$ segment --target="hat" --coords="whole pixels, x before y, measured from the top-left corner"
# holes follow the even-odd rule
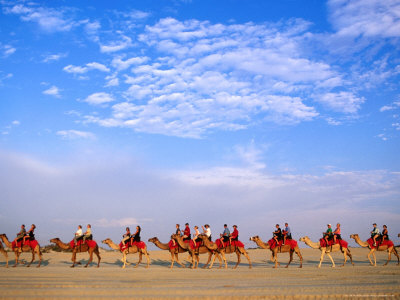
[[[375,223],[373,223],[373,225],[378,225]]]
[[[224,224],[224,227],[228,226],[226,225],[228,224]]]
[[[331,226],[331,224],[327,224],[327,226]]]
[[[237,225],[234,225],[232,226],[237,228]]]
[[[185,223],[185,225],[189,225],[189,223]]]

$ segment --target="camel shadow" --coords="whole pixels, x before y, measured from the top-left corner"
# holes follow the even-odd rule
[[[153,259],[151,263],[153,265],[160,266],[164,266],[169,267],[171,265],[171,261],[158,259]],[[174,266],[176,265],[180,267],[179,264],[178,265],[175,261]]]
[[[113,262],[102,262],[102,264],[106,265],[117,266],[122,268],[123,264],[123,262],[121,260],[117,259]],[[126,268],[133,267],[136,265],[137,261],[129,261],[129,260],[127,261],[131,264],[127,265],[126,264]],[[148,266],[147,265],[147,262],[142,261],[138,266],[137,268],[144,267]],[[152,262],[151,263],[152,265]]]

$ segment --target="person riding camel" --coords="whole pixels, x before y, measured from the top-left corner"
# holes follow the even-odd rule
[[[239,233],[237,229],[237,225],[233,225],[233,231],[231,235],[230,233],[230,239],[229,237],[230,243],[231,245],[232,243],[232,241],[238,241]]]
[[[340,225],[341,227],[340,223],[337,223],[336,229],[333,232],[334,245],[335,243],[336,245],[336,241],[338,240],[341,240],[341,230]]]
[[[381,241],[382,245],[385,239],[388,240],[389,240],[388,231],[387,226],[385,225],[383,225],[383,229],[381,234],[382,238],[382,243]]]
[[[191,235],[190,230],[189,223],[186,223],[185,226],[184,233],[183,231],[183,236],[182,236],[184,241],[190,241],[191,239]]]
[[[24,245],[26,240],[32,241],[36,239],[35,238],[34,231],[36,227],[34,224],[32,224],[30,229],[23,238],[23,243]]]
[[[26,235],[26,231],[25,226],[23,223],[21,226],[21,230],[16,235],[18,236],[14,239],[15,245],[17,245],[19,241],[23,240],[24,236]],[[22,246],[24,245],[21,245],[21,247],[18,247],[19,251],[22,252]]]
[[[199,237],[200,233],[198,229],[198,226],[194,226],[195,233],[194,233],[192,241],[194,242],[194,245],[197,245],[197,241],[201,239]]]
[[[280,224],[276,224],[276,229],[273,233],[273,239],[275,240],[277,247],[279,244],[279,240],[282,240],[282,232],[279,225]]]
[[[326,232],[323,232],[323,238],[325,239],[326,243],[327,247],[329,243],[328,241],[332,238],[333,233],[332,232],[331,224],[327,224],[328,230],[327,228]]]
[[[292,239],[291,232],[291,230],[289,226],[288,227],[288,223],[285,223],[285,228],[282,232],[283,236],[283,244],[287,243],[286,242],[286,239]]]
[[[176,224],[176,230],[175,234],[179,236],[182,236],[182,233],[180,228],[180,224]],[[173,247],[177,246],[176,245],[176,242],[172,237],[171,239]]]
[[[141,232],[141,228],[140,226],[136,226],[136,231],[131,237],[131,244],[132,246],[134,242],[140,242],[141,240],[140,234]]]
[[[83,242],[85,242],[87,240],[92,240],[93,238],[91,229],[91,225],[89,224],[88,223],[87,228],[83,236]]]
[[[376,246],[376,239],[380,236],[380,232],[378,228],[376,223],[373,223],[373,230],[371,232],[371,237],[373,240],[374,241],[373,246]]]
[[[131,238],[130,228],[128,227],[126,227],[126,233],[122,236],[123,238],[121,242],[122,242],[123,246],[125,246],[126,242]]]
[[[202,225],[203,233],[208,237],[209,241],[212,241],[211,236],[211,231],[210,226],[209,224],[205,224],[203,227]]]
[[[222,234],[220,234],[220,240],[222,245],[224,245],[224,243],[230,241],[230,231],[227,225],[228,224],[224,224],[224,230]]]
[[[82,226],[80,225],[78,225],[78,229],[75,234],[74,239],[74,244],[76,245],[78,241],[79,240],[83,238]]]

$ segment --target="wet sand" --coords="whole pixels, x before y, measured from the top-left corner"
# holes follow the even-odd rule
[[[343,256],[339,253],[332,254],[338,267],[331,268],[330,260],[326,258],[321,268],[317,269],[320,255],[318,250],[303,248],[302,252],[304,260],[302,269],[298,268],[300,262],[295,254],[293,264],[287,269],[283,267],[288,260],[288,254],[279,254],[279,260],[283,265],[275,270],[269,260],[270,252],[264,249],[248,250],[254,268],[249,269],[246,258],[242,257],[242,262],[237,269],[232,269],[236,261],[236,255],[227,255],[229,269],[218,269],[218,262],[210,269],[184,269],[176,265],[170,270],[170,256],[168,252],[160,250],[150,251],[151,263],[150,268],[146,269],[143,263],[136,269],[132,265],[122,270],[121,253],[101,250],[102,261],[99,269],[94,263],[86,269],[81,266],[70,268],[71,253],[44,253],[44,260],[40,268],[36,268],[36,263],[29,268],[22,266],[13,269],[14,253],[9,253],[10,267],[5,269],[5,258],[0,255],[0,298],[26,299],[59,298],[144,298],[148,299],[165,298],[189,299],[193,298],[212,299],[329,299],[400,299],[400,268],[397,264],[397,260],[394,256],[388,266],[382,267],[387,257],[387,252],[377,253],[378,267],[371,267],[366,257],[368,250],[359,248],[351,248],[355,265],[354,267],[348,262],[345,267],[339,267],[343,262]],[[88,254],[77,254],[82,263],[87,263]],[[138,254],[128,255],[129,262],[137,262]],[[206,262],[206,256],[201,254],[200,267]],[[21,256],[25,261],[31,257],[25,253]],[[180,254],[180,260],[187,258],[187,254]]]

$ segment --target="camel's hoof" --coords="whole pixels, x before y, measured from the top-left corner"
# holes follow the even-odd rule
[[[288,268],[288,264],[287,266],[284,267],[287,268]]]
[[[27,267],[30,267],[30,265],[27,265]]]
[[[299,268],[302,268],[302,266],[299,266]]]
[[[76,266],[72,265],[71,268],[74,268]]]
[[[83,266],[86,268],[89,266],[87,265]]]
[[[17,265],[12,266],[15,268]]]

